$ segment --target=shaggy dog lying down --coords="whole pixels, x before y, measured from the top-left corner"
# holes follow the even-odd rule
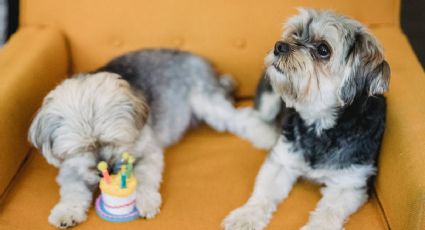
[[[86,219],[86,213],[92,202],[92,194],[100,179],[95,165],[100,161],[106,161],[111,165],[120,158],[122,152],[127,151],[134,155],[136,159],[134,170],[138,182],[136,204],[142,218],[152,218],[158,213],[161,205],[161,197],[159,190],[163,168],[163,149],[168,146],[177,142],[188,128],[198,121],[203,121],[218,131],[229,131],[251,141],[256,147],[267,148],[273,145],[277,136],[274,129],[262,122],[253,110],[247,109],[235,110],[229,97],[233,87],[231,79],[226,77],[218,78],[213,69],[204,59],[188,53],[172,50],[143,50],[124,55],[115,59],[94,73],[78,75],[66,80],[47,95],[31,126],[29,133],[29,141],[40,150],[49,163],[59,168],[58,182],[60,186],[60,200],[52,210],[48,220],[56,227],[65,228],[76,225]]]

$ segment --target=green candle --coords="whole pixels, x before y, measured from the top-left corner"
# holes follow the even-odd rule
[[[134,157],[130,155],[128,158],[127,165],[127,174],[128,178],[131,178],[133,168],[133,164],[135,160]]]

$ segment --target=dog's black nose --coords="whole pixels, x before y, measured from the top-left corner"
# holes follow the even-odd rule
[[[274,48],[274,54],[277,55],[288,53],[290,50],[289,44],[281,41],[277,41]]]

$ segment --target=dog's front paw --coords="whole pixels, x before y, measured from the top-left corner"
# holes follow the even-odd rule
[[[267,216],[263,209],[253,206],[245,206],[231,212],[223,221],[222,226],[225,230],[260,230],[264,228],[267,224],[270,217]]]
[[[313,223],[311,224],[309,223],[306,225],[299,229],[302,230],[344,230],[344,228],[340,227],[332,227],[328,225],[325,225],[327,226],[321,224]]]
[[[136,202],[136,206],[138,210],[141,217],[148,219],[150,219],[154,217],[160,212],[160,208],[162,200],[161,197],[160,193],[157,191],[138,191],[137,193]]]
[[[319,210],[314,212],[310,215],[310,217],[308,223],[299,230],[343,230],[344,220],[338,213],[335,213],[335,210],[323,208]]]
[[[71,227],[76,225],[86,220],[86,208],[80,205],[71,203],[58,203],[51,211],[50,215],[48,218],[49,223],[50,223],[56,227],[59,228],[63,229]]]
[[[342,221],[336,216],[330,212],[321,212],[317,213],[316,211],[310,218],[309,222],[299,230],[343,230],[343,221]]]

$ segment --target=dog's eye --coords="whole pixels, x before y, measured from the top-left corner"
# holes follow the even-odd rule
[[[328,46],[325,44],[323,43],[318,46],[317,47],[317,51],[318,55],[322,58],[328,58],[330,55],[330,50]]]

